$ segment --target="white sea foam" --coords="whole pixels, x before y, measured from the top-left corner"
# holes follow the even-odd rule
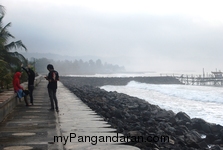
[[[186,112],[191,118],[202,118],[207,121],[212,123],[216,123],[222,125],[223,125],[223,87],[199,86],[188,85],[162,84],[153,84],[139,83],[134,81],[130,81],[127,86],[113,86],[107,85],[100,88],[110,91],[116,91],[120,93],[124,93],[133,96],[144,99],[150,103],[157,105],[167,110],[172,110],[176,113],[180,111]]]

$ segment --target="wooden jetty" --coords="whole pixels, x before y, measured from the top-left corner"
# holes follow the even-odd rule
[[[207,77],[205,77],[204,73],[203,76],[199,75],[200,76],[196,76],[190,75],[192,76],[187,75],[183,75],[183,73],[181,76],[177,77],[176,78],[180,80],[183,83],[187,85],[202,85],[219,86],[223,86],[223,75],[222,77],[223,72],[219,71],[214,71],[216,72],[210,72],[213,74]]]

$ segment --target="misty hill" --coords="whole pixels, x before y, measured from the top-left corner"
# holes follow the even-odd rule
[[[31,62],[34,61],[34,57],[35,57],[35,61],[34,65],[36,72],[40,73],[41,74],[47,74],[48,72],[46,68],[47,64],[53,64],[55,68],[60,74],[61,75],[75,75],[86,74],[84,75],[93,74],[114,73],[118,73],[125,72],[125,67],[116,65],[110,64],[106,62],[102,62],[100,59],[96,59],[96,57],[90,58],[90,56],[87,56],[83,57],[83,59],[79,57],[63,56],[55,54],[47,53],[43,54],[39,53],[21,53],[24,57],[30,60]]]
[[[94,61],[98,59],[102,59],[100,60],[104,59],[96,56],[87,55],[81,56],[74,56],[62,55],[50,53],[36,53],[32,52],[34,53],[26,52],[21,52],[22,55],[26,58],[30,60],[33,58],[37,59],[44,58],[51,59],[56,61],[61,60],[59,61],[67,60],[71,61],[75,60],[79,60],[82,59],[84,61],[94,60]]]

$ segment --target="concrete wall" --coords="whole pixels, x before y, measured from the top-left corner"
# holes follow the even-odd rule
[[[6,91],[2,93],[0,93],[0,122],[2,122],[7,115],[21,102],[19,101],[23,101],[23,97],[21,100],[17,98],[15,93],[13,92],[15,91]],[[35,79],[35,86],[37,86],[43,78],[42,76],[37,76]],[[25,88],[27,88],[27,82],[20,84]]]

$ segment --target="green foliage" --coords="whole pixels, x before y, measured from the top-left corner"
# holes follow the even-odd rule
[[[0,90],[5,88],[9,89],[8,88],[12,86],[11,84],[13,79],[13,76],[16,71],[21,71],[20,66],[23,62],[23,64],[27,62],[25,58],[20,54],[17,52],[10,52],[10,50],[20,48],[27,50],[26,46],[23,44],[21,40],[17,41],[13,41],[9,43],[8,42],[11,38],[15,38],[14,37],[8,30],[8,26],[9,28],[11,25],[11,23],[9,23],[4,26],[3,23],[3,19],[5,14],[5,10],[3,6],[1,4],[0,7]]]

